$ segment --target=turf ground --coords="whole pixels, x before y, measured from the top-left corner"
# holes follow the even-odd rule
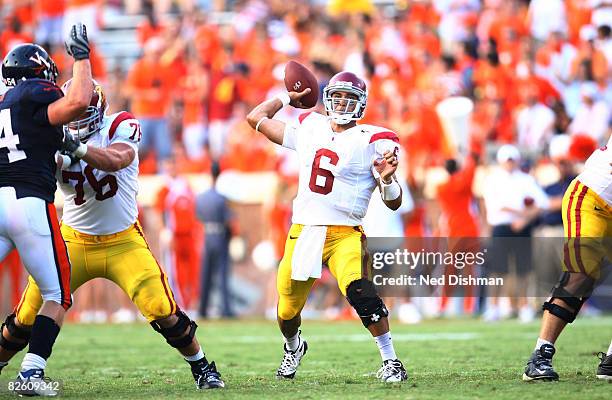
[[[562,377],[559,383],[524,383],[520,380],[524,364],[531,351],[538,332],[539,323],[523,325],[511,321],[488,325],[476,320],[441,320],[427,322],[417,326],[394,325],[393,330],[395,346],[409,373],[409,383],[385,385],[366,375],[379,367],[379,356],[375,345],[359,322],[328,323],[308,321],[304,322],[303,335],[308,340],[310,349],[294,381],[276,381],[274,374],[282,354],[281,341],[274,323],[262,321],[201,322],[198,334],[210,359],[215,360],[227,384],[226,390],[203,393],[196,391],[186,363],[146,324],[124,325],[66,325],[57,343],[47,371],[49,376],[64,381],[63,398],[91,399],[95,398],[134,399],[174,398],[179,399],[203,398],[258,399],[463,399],[612,399],[612,385],[594,378],[598,360],[592,353],[607,350],[612,334],[612,317],[593,319],[578,319],[560,338],[554,365]],[[0,397],[15,398],[6,394],[6,380],[15,376],[22,354],[3,371],[0,381],[4,387]]]

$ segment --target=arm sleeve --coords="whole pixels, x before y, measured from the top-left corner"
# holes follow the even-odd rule
[[[286,124],[284,132],[283,141],[282,146],[288,148],[295,150],[297,149],[299,136],[300,131],[312,121],[322,117],[320,114],[312,112],[306,112],[298,116],[297,120]]]
[[[59,87],[50,81],[36,80],[28,84],[25,88],[24,100],[28,101],[33,106],[33,119],[37,124],[44,125],[49,125],[49,121],[47,111],[48,105],[63,97],[63,93]]]
[[[376,160],[382,160],[383,156],[386,151],[390,151],[395,152],[396,156],[399,161],[400,149],[400,144],[393,139],[379,139],[372,142],[373,150],[372,163]],[[371,170],[374,177],[379,178],[380,176],[372,164]]]
[[[296,151],[297,142],[297,138],[299,125],[292,123],[287,123],[285,127],[283,138],[282,146]]]

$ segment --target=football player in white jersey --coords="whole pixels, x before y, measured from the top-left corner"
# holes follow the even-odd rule
[[[198,388],[203,389],[225,387],[213,362],[208,362],[195,336],[197,326],[177,305],[169,285],[167,276],[150,251],[137,218],[138,214],[136,199],[138,188],[138,145],[142,135],[139,122],[127,111],[105,116],[107,103],[101,86],[94,81],[94,91],[91,103],[84,115],[63,127],[73,139],[68,147],[68,156],[58,156],[57,179],[65,196],[61,232],[66,243],[73,268],[71,279],[71,292],[75,291],[83,284],[95,278],[103,278],[113,281],[126,293],[155,330],[163,336],[169,345],[177,349],[189,364]],[[16,320],[19,328],[26,329],[31,326],[43,300],[38,287],[31,277],[21,301],[16,309]],[[64,92],[69,92],[71,81],[67,81],[62,88]]]
[[[583,172],[576,177],[565,193],[562,204],[562,212],[565,240],[562,265],[563,273],[559,282],[553,289],[550,298],[544,303],[541,327],[534,351],[528,362],[523,375],[523,381],[543,380],[548,381],[558,380],[559,376],[552,366],[552,358],[555,353],[555,342],[567,324],[573,322],[582,306],[611,267],[605,263],[612,261],[612,137],[607,145],[593,152],[586,162]],[[600,379],[612,380],[612,342],[606,353],[599,353],[600,361],[596,375]]]
[[[401,189],[394,174],[398,164],[399,142],[396,134],[382,127],[356,124],[365,112],[367,94],[366,83],[351,72],[342,72],[334,75],[324,90],[323,102],[328,115],[311,112],[303,114],[293,123],[285,123],[271,118],[283,107],[289,104],[299,108],[305,108],[299,99],[311,91],[283,93],[258,105],[246,116],[249,124],[273,142],[296,151],[300,162],[298,194],[293,203],[292,225],[287,238],[284,255],[280,263],[277,279],[279,299],[277,310],[278,323],[285,340],[283,361],[277,371],[277,378],[293,378],[301,360],[308,348],[306,342],[300,336],[301,312],[314,281],[321,276],[321,264],[326,264],[338,282],[339,288],[374,338],[379,348],[383,363],[377,375],[383,382],[399,382],[407,379],[407,372],[395,353],[389,330],[388,313],[372,282],[361,221],[365,214],[374,188],[378,186],[383,200],[390,209],[397,210],[401,204]]]

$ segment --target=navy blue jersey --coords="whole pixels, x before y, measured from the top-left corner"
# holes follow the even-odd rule
[[[20,82],[6,93],[4,98],[0,103],[0,187],[15,187],[17,198],[28,197],[37,197],[49,202],[53,202],[56,189],[55,173],[56,167],[55,154],[60,148],[63,136],[61,127],[51,126],[48,119],[47,110],[48,105],[63,96],[61,89],[50,81],[39,79],[30,79]]]

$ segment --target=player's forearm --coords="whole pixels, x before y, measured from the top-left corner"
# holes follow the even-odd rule
[[[394,211],[398,209],[401,205],[402,201],[402,191],[401,187],[398,182],[396,177],[393,175],[389,177],[384,177],[381,175],[378,182],[381,193],[382,199],[385,205],[390,209]]]
[[[90,103],[93,91],[91,68],[89,60],[80,60],[74,62],[72,82],[66,96],[49,105],[47,111],[49,123],[55,126],[66,124],[74,120],[85,112]]]
[[[400,190],[400,195],[397,199],[391,200],[383,200],[384,204],[390,209],[394,211],[398,209],[401,205],[402,201],[401,188]]]
[[[276,97],[271,99],[270,99],[263,102],[254,108],[247,116],[247,121],[252,128],[255,129],[262,118],[272,118],[283,106],[282,102]]]
[[[93,91],[91,67],[89,60],[83,60],[75,61],[73,67],[73,79],[68,92],[66,96],[69,103],[69,107],[74,110],[74,114],[70,120],[63,123],[70,122],[82,114],[90,104]]]
[[[116,172],[126,167],[131,163],[133,158],[128,152],[110,148],[106,148],[102,149],[91,146],[88,146],[87,152],[82,159],[88,164],[95,169],[107,172]]]
[[[285,123],[281,121],[272,119],[273,116],[285,105],[279,97],[275,97],[262,103],[250,112],[247,116],[247,120],[251,127],[264,135],[271,141],[282,146],[285,127]]]

